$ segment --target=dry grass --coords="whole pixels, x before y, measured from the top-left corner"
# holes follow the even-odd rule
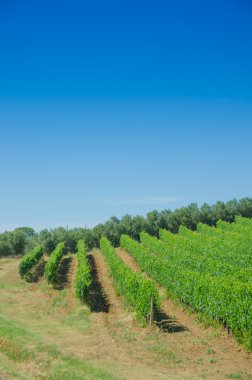
[[[100,307],[91,312],[74,297],[75,258],[73,258],[64,287],[60,290],[56,290],[47,285],[42,276],[37,283],[26,283],[18,278],[18,259],[0,259],[0,266],[0,379],[58,379],[62,380],[89,379],[203,379],[216,379],[237,378],[247,380],[252,378],[252,367],[251,356],[247,354],[226,334],[210,327],[206,329],[203,325],[194,323],[194,317],[189,315],[179,307],[167,301],[165,306],[169,308],[173,319],[186,326],[188,331],[172,332],[164,332],[157,328],[144,329],[137,326],[132,315],[124,307],[123,299],[116,298],[112,283],[101,255],[97,252],[93,257],[93,266],[100,284],[93,289],[94,299],[102,299],[105,295],[109,306],[106,310]],[[106,293],[100,296],[97,292]]]

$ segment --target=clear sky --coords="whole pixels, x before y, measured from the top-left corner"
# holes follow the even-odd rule
[[[96,1],[0,0],[0,231],[21,226],[30,226],[36,229],[59,226],[92,226],[114,215],[120,217],[126,213],[144,215],[152,209],[176,208],[194,202],[200,204],[252,195],[252,6],[249,0],[157,1]]]

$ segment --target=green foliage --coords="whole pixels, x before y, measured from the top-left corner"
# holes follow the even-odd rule
[[[216,226],[217,220],[221,220],[229,222],[234,222],[235,218],[241,218],[239,224],[242,223],[242,217],[252,217],[252,198],[243,198],[238,201],[234,199],[227,202],[217,202],[213,205],[203,204],[200,208],[196,203],[192,203],[185,207],[179,208],[173,211],[169,210],[165,210],[161,211],[153,210],[147,213],[146,217],[138,216],[125,215],[120,219],[113,216],[103,224],[99,224],[93,228],[77,228],[71,229],[60,227],[49,230],[45,229],[37,233],[31,227],[21,227],[12,232],[6,232],[0,235],[0,256],[13,255],[20,255],[29,252],[37,246],[42,244],[44,248],[44,253],[51,254],[59,242],[64,242],[67,250],[70,252],[76,252],[77,243],[80,239],[84,240],[88,250],[99,247],[101,237],[104,236],[111,242],[113,246],[119,246],[120,242],[120,236],[125,233],[139,242],[141,232],[144,231],[153,236],[158,237],[159,229],[165,229],[177,234],[181,225],[193,230],[196,230],[198,223],[204,223],[210,226]]]
[[[55,249],[51,255],[45,267],[45,276],[47,280],[47,282],[52,284],[55,285],[57,281],[57,272],[62,258],[65,253],[65,244],[63,243],[58,243]]]
[[[10,256],[12,253],[12,248],[9,241],[7,241],[3,239],[1,239],[0,242],[0,257]]]
[[[131,253],[134,258],[138,261],[144,271],[154,278],[157,282],[164,286],[168,291],[171,294],[192,307],[195,310],[204,313],[210,317],[218,320],[229,327],[238,340],[244,342],[248,349],[252,350],[252,305],[251,301],[252,297],[252,282],[242,283],[230,277],[216,277],[208,273],[202,274],[197,271],[190,270],[186,264],[178,263],[167,260],[154,254],[143,246],[124,234],[121,238],[121,247]]]
[[[36,233],[33,228],[29,227],[18,227],[20,228],[16,228],[15,231],[17,231],[21,232],[28,238],[34,237],[36,234]]]
[[[230,223],[220,220],[216,223],[218,224],[216,225],[219,230],[224,230],[222,231],[230,232],[234,234],[238,234],[238,239],[239,237],[239,235],[246,235],[246,241],[249,237],[250,241],[252,238],[252,226],[251,219],[242,218],[238,217],[240,218],[236,218],[236,223]],[[242,219],[249,223],[245,224],[244,222],[240,223],[239,221],[243,220]]]
[[[202,244],[196,239],[193,238],[198,234],[182,226],[181,226],[178,235],[174,235],[168,231],[160,230],[160,240],[150,236],[145,233],[141,233],[141,242],[149,249],[150,249],[164,259],[191,270],[197,271],[202,274],[207,273],[216,276],[231,277],[242,282],[249,282],[252,276],[252,268],[247,267],[243,268],[237,267],[236,261],[232,260],[235,257],[229,258],[231,251],[225,251],[222,253],[220,248],[221,242],[215,245],[211,238],[205,237]],[[241,257],[236,255],[237,259]]]
[[[15,255],[20,255],[24,254],[26,242],[26,238],[25,234],[21,231],[17,230],[10,232],[5,232],[2,234],[0,234],[0,257],[2,256]]]
[[[31,271],[31,269],[35,267],[38,263],[43,255],[43,248],[41,245],[37,247],[34,250],[22,257],[19,264],[19,273],[22,278],[29,272]]]
[[[173,211],[169,210],[164,210],[160,212],[156,210],[150,211],[145,217],[126,215],[119,219],[114,216],[101,225],[101,223],[93,228],[77,228],[71,229],[60,227],[49,230],[45,229],[37,233],[31,227],[21,227],[11,232],[5,232],[0,235],[0,256],[15,255],[22,255],[31,251],[37,246],[42,244],[45,253],[50,254],[55,250],[56,246],[59,242],[64,242],[66,249],[70,252],[76,252],[77,243],[80,239],[84,240],[88,250],[98,247],[102,236],[107,237],[115,247],[120,245],[120,235],[126,234],[138,241],[140,240],[140,234],[143,230],[153,236],[158,237],[159,229],[165,229],[177,234],[180,227],[184,226],[192,230],[196,230],[198,223],[204,223],[210,226],[216,226],[218,220],[229,222],[237,221],[240,226],[251,228],[251,221],[245,218],[252,218],[252,198],[243,198],[238,201],[234,199],[227,202],[217,202],[213,205],[204,204],[200,207],[195,203],[177,209]],[[236,233],[239,228],[233,224],[229,231]]]
[[[214,258],[216,261],[233,265],[237,268],[245,268],[243,269],[251,268],[252,260],[252,239],[245,231],[243,235],[228,231],[224,231],[217,228],[207,226],[203,224],[198,224],[197,233],[181,227],[179,233],[181,241],[183,237],[188,243],[187,251],[193,244],[193,249],[199,252],[207,258],[210,257]],[[168,231],[160,230],[160,238],[167,244],[169,244],[171,235]]]
[[[116,284],[117,289],[119,293],[124,295],[126,299],[136,312],[137,318],[141,323],[145,324],[150,315],[150,309],[151,299],[153,299],[153,310],[155,315],[159,307],[159,297],[158,292],[153,282],[147,279],[140,274],[132,271],[116,254],[115,250],[104,236],[100,242],[100,246],[113,278]]]
[[[236,224],[244,227],[248,227],[252,228],[252,220],[251,218],[247,218],[239,216],[236,216],[235,219]]]
[[[229,379],[242,379],[242,376],[239,374],[231,373],[225,376]]]
[[[48,254],[51,254],[55,249],[57,244],[56,240],[51,231],[47,230],[48,229],[43,229],[40,233],[38,237],[38,239],[39,243],[43,245],[44,252]]]
[[[23,232],[16,230],[11,233],[10,239],[10,243],[12,247],[12,251],[14,255],[21,255],[24,253],[25,247],[25,239],[26,241],[25,235]]]
[[[77,257],[78,263],[76,278],[76,296],[82,300],[82,303],[88,296],[89,286],[90,288],[91,282],[91,269],[87,259],[87,251],[86,249],[84,240],[79,240],[78,243]]]

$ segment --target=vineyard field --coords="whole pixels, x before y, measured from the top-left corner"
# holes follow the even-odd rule
[[[11,379],[92,379],[179,380],[218,379],[237,378],[245,380],[252,380],[252,321],[251,242],[251,222],[238,217],[235,223],[217,222],[217,229],[200,224],[195,232],[181,226],[177,235],[161,228],[159,239],[145,232],[140,233],[140,242],[126,235],[121,236],[120,247],[115,248],[107,238],[103,237],[100,242],[100,250],[88,251],[85,240],[78,240],[76,253],[68,252],[64,241],[57,244],[52,254],[44,253],[44,247],[40,246],[21,258],[0,258],[0,288],[1,294],[0,313],[0,379]],[[36,276],[27,276],[37,268]]]
[[[193,309],[219,321],[231,331],[238,341],[243,343],[248,350],[252,350],[252,257],[251,253],[252,247],[250,236],[250,224],[238,219],[235,224],[230,224],[219,222],[216,229],[199,223],[197,233],[180,226],[179,234],[175,235],[165,230],[160,230],[160,241],[144,232],[140,234],[141,244],[123,234],[121,238],[121,247],[130,253],[134,259],[138,262],[144,271],[161,285],[165,287],[170,295],[179,299]]]

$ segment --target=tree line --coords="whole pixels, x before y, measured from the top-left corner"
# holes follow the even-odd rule
[[[218,201],[213,206],[206,203],[199,207],[196,203],[192,203],[186,207],[182,207],[172,211],[168,209],[161,211],[154,210],[146,214],[147,217],[126,215],[120,219],[114,216],[104,223],[100,223],[93,228],[78,228],[68,229],[60,227],[51,230],[45,229],[39,232],[34,231],[31,227],[20,227],[11,232],[7,231],[0,235],[0,256],[17,255],[21,255],[32,250],[38,245],[43,245],[44,252],[49,254],[54,251],[59,242],[65,242],[66,249],[71,252],[76,252],[78,240],[83,239],[88,250],[99,247],[100,238],[104,236],[115,246],[119,246],[121,234],[126,234],[139,242],[140,232],[144,231],[153,236],[158,237],[159,228],[166,229],[177,234],[180,224],[194,231],[199,222],[212,226],[215,226],[218,220],[223,220],[232,223],[237,215],[245,217],[252,218],[252,198],[246,197],[239,200],[234,199],[227,202]]]

